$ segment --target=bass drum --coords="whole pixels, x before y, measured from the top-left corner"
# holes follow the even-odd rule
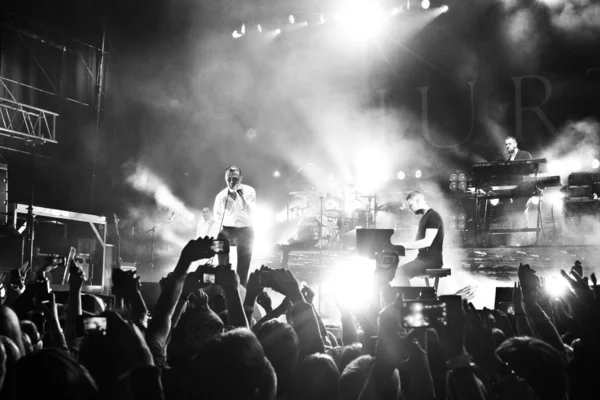
[[[322,231],[322,225],[319,220],[315,217],[307,217],[299,224],[298,229],[297,237],[299,242],[303,242],[309,247],[314,247],[319,241],[321,237]]]

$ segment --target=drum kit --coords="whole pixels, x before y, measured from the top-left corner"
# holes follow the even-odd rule
[[[288,220],[297,222],[297,233],[294,239],[295,243],[303,243],[309,248],[313,247],[331,249],[341,249],[345,247],[344,234],[358,228],[375,228],[377,203],[375,194],[358,193],[351,184],[344,187],[336,187],[329,193],[321,192],[311,187],[306,190],[289,191],[290,200],[288,204]]]

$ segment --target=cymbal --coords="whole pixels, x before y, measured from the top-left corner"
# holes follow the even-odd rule
[[[315,195],[316,192],[314,191],[291,191],[293,192],[289,192],[289,194],[298,197],[310,197],[314,195]]]

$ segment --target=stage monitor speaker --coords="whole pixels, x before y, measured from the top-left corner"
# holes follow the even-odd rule
[[[6,164],[0,164],[0,224],[8,224],[9,219],[8,212],[8,168]]]
[[[499,308],[499,303],[504,302],[512,302],[512,299],[513,287],[496,287],[494,306],[494,309],[498,310]]]
[[[23,237],[15,230],[9,226],[0,224],[0,272],[7,272],[19,267],[22,266],[24,245]]]

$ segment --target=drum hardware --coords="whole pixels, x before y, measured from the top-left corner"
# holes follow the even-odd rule
[[[300,198],[309,198],[314,196],[315,192],[316,191],[292,191],[294,192],[289,192],[289,195]]]

